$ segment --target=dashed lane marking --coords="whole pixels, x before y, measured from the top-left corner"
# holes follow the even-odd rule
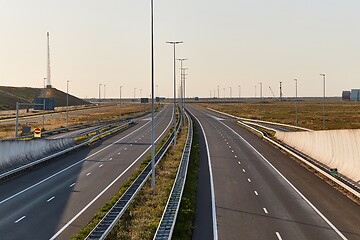
[[[55,196],[54,196],[50,198],[46,201],[48,202],[53,201],[51,200],[55,199]]]
[[[276,236],[277,236],[278,240],[282,240],[282,238],[279,232],[275,232]]]
[[[98,168],[100,168],[104,165],[102,164],[98,166],[100,167]]]
[[[91,172],[89,172],[88,174],[87,172],[87,176],[91,175]]]
[[[266,208],[263,208],[264,211],[267,215],[268,213],[268,212]]]
[[[22,216],[22,217],[15,221],[15,224],[23,220],[26,216]]]
[[[72,188],[76,183],[73,183],[68,187]]]
[[[251,181],[252,180],[248,178],[248,182],[250,183]]]
[[[241,170],[245,173],[246,172],[245,169],[243,169]]]
[[[254,191],[255,195],[258,196],[259,195],[257,191]]]

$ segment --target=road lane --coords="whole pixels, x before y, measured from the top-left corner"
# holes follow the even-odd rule
[[[96,210],[106,202],[119,188],[124,181],[130,176],[132,172],[140,163],[137,159],[142,159],[147,155],[146,150],[151,144],[150,139],[151,135],[150,124],[149,120],[141,120],[137,125],[96,144],[91,147],[82,149],[66,155],[46,165],[6,182],[0,184],[0,215],[5,217],[0,218],[0,235],[5,239],[48,239],[71,220],[82,209],[93,199],[99,197],[62,232],[58,239],[68,239],[86,223],[90,220]],[[157,137],[169,130],[172,117],[172,107],[166,107],[157,116],[155,120],[155,136]],[[107,191],[101,192],[107,187]]]
[[[202,124],[208,137],[214,182],[219,239],[279,239],[279,236],[285,239],[341,239],[342,234],[351,239],[360,239],[359,229],[355,227],[360,221],[359,207],[345,197],[338,194],[328,185],[280,152],[254,135],[238,126],[232,119],[207,111],[189,107],[190,111],[196,116]],[[292,176],[297,175],[295,184],[305,196],[309,195],[310,203],[315,197],[319,198],[315,203],[316,208],[320,205],[328,207],[322,207],[318,212],[323,212],[326,217],[330,216],[330,223],[334,222],[335,230],[319,214],[269,163],[275,161],[279,159],[283,160],[281,164],[291,165],[291,169],[282,167],[281,172],[287,172],[283,175],[291,177],[290,181],[294,181]],[[344,210],[338,208],[342,205],[356,213],[342,216]],[[253,148],[236,134],[246,136],[256,148]],[[315,192],[320,190],[328,195],[320,196]],[[339,199],[340,204],[330,200],[334,196]],[[261,154],[264,154],[269,161],[268,163]],[[351,223],[344,224],[349,218]],[[337,226],[342,233],[336,232]]]

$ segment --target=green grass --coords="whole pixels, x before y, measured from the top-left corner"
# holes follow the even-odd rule
[[[184,190],[176,223],[172,238],[173,240],[177,240],[190,239],[193,231],[193,223],[195,218],[196,210],[197,183],[198,175],[198,171],[200,155],[200,150],[198,134],[197,129],[195,123],[193,126],[194,132],[192,146],[189,163],[186,181]]]

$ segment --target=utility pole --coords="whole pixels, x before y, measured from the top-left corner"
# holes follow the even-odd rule
[[[231,86],[229,87],[230,91],[230,101],[232,97],[232,87]]]
[[[283,94],[282,91],[282,82],[280,82],[280,101],[282,101]]]
[[[242,86],[238,85],[239,89],[239,101],[241,98],[241,87]]]

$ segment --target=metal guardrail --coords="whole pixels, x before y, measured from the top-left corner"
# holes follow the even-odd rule
[[[182,158],[174,184],[169,198],[159,225],[154,237],[154,239],[158,240],[171,239],[175,225],[181,201],[186,180],[188,165],[190,156],[191,148],[193,137],[193,125],[192,121],[186,113],[188,121],[188,134],[186,143],[185,147],[183,151]]]
[[[51,155],[35,161],[16,168],[8,171],[4,173],[0,174],[0,180],[1,180],[12,175],[25,170],[29,168],[39,164],[56,157],[62,155],[66,153],[74,150],[90,143],[97,138],[117,130],[122,128],[130,124],[132,122],[128,122],[123,124],[117,127],[104,132],[99,134],[92,137],[88,140],[80,144],[75,146],[56,153]]]
[[[120,198],[110,210],[104,217],[90,233],[85,239],[91,240],[96,239],[105,239],[106,237],[111,231],[117,222],[129,206],[135,197],[147,180],[152,172],[151,166],[151,162],[150,162],[131,185]],[[155,167],[165,154],[174,138],[176,135],[174,130],[171,135],[159,151],[155,156]],[[176,129],[179,130],[180,118],[176,125]]]

